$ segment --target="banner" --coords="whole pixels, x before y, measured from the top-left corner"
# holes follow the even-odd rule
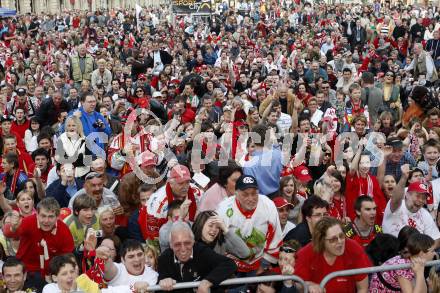
[[[173,13],[180,14],[206,13],[211,13],[211,0],[172,0],[172,5]]]

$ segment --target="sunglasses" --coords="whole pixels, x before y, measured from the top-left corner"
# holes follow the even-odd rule
[[[288,246],[281,246],[280,249],[281,252],[290,253],[295,253],[296,251],[297,250],[293,248]]]
[[[88,180],[96,178],[102,178],[103,175],[99,173],[95,172],[90,172],[87,176],[86,174],[85,180]]]
[[[143,92],[143,90],[136,90],[136,93]]]
[[[325,240],[327,240],[330,244],[334,244],[338,242],[338,241],[342,241],[346,239],[346,237],[344,233],[340,233],[340,234],[334,237],[330,238],[325,238]]]

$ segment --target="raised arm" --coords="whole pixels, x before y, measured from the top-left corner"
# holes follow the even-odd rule
[[[383,183],[386,170],[386,164],[388,156],[392,153],[392,147],[386,145],[382,150],[382,151],[384,155],[383,159],[377,170],[377,178],[380,186],[382,186]]]
[[[390,205],[391,212],[395,212],[399,208],[402,203],[402,202],[404,196],[406,183],[409,176],[410,168],[409,169],[409,164],[404,164],[406,165],[401,166],[402,175],[397,185],[394,189],[392,193]]]
[[[101,246],[96,249],[96,257],[101,259],[104,260],[105,264],[104,271],[104,279],[108,280],[112,280],[116,277],[117,273],[118,273],[117,268],[110,256],[110,252],[109,248],[102,246]]]
[[[357,151],[350,165],[350,174],[353,174],[358,171],[358,167],[361,155],[362,152],[367,142],[368,141],[364,138],[361,138],[359,142]]]

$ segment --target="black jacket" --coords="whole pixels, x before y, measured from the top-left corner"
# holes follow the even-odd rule
[[[214,284],[214,287],[228,278],[235,272],[237,268],[233,260],[225,256],[215,253],[212,249],[205,245],[200,243],[195,243],[193,249],[193,257],[187,262],[183,264],[182,270],[180,270],[180,263],[176,259],[172,250],[170,249],[165,250],[160,256],[158,260],[158,264],[159,280],[170,278],[174,279],[179,283],[184,282],[201,281],[205,279]],[[176,292],[194,292],[193,289],[183,289],[181,290],[173,290]]]
[[[39,127],[41,128],[47,125],[51,126],[57,122],[58,122],[58,115],[62,112],[69,112],[70,108],[68,103],[64,98],[61,102],[60,106],[58,107],[57,108],[53,102],[52,98],[49,98],[43,102],[40,107],[36,114],[36,117],[39,122],[41,126]]]
[[[312,238],[307,222],[305,220],[299,224],[293,229],[287,233],[288,234],[284,237],[284,241],[292,240],[293,239],[298,241],[301,245],[303,247],[309,243],[311,242],[311,238]]]
[[[167,52],[163,50],[161,50],[159,51],[161,60],[163,64],[164,65],[171,64],[173,60],[173,57]],[[151,53],[147,56],[145,56],[146,65],[148,68],[152,68],[155,66],[154,61],[154,55],[155,54]]]

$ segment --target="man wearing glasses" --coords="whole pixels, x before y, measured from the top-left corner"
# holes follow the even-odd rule
[[[353,240],[347,239],[344,233],[342,224],[339,220],[329,217],[324,217],[316,223],[313,233],[312,242],[298,251],[294,272],[308,284],[309,292],[314,293],[321,293],[325,290],[320,288],[319,284],[325,276],[335,271],[362,268],[371,266],[369,259],[362,247]],[[326,293],[347,292],[345,293],[358,292],[364,293],[368,292],[368,275],[363,274],[352,276],[343,276],[335,278],[328,282],[325,288]]]
[[[284,241],[297,240],[301,245],[303,247],[310,243],[312,238],[312,234],[314,230],[316,223],[324,217],[329,215],[328,212],[329,204],[318,196],[311,196],[305,200],[301,209],[303,221],[299,224],[293,229],[284,237]]]

